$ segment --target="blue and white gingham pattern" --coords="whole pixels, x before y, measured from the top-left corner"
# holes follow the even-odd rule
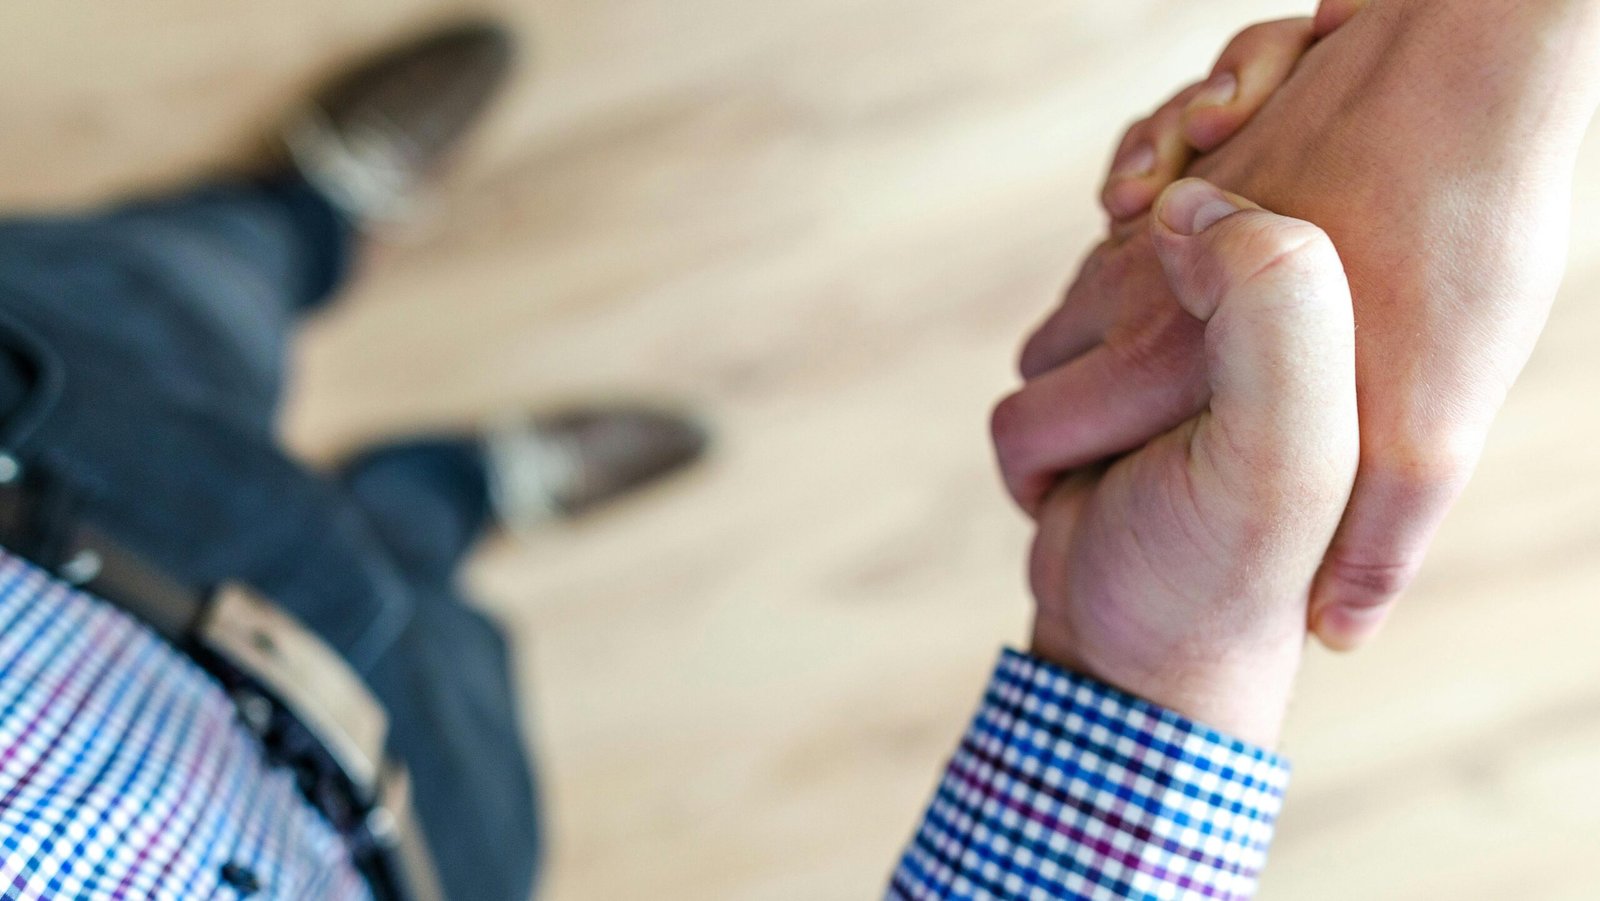
[[[150,631],[109,605],[69,588],[20,558],[0,551],[0,901],[31,899],[227,899],[247,896],[238,886],[257,882],[256,898],[351,901],[371,897],[341,838],[299,795],[292,774],[265,762],[259,744],[240,723],[226,694],[206,673]]]
[[[1140,699],[1010,650],[1001,657],[980,710],[948,767],[919,828],[891,880],[888,899],[1000,899],[1004,901],[1215,898],[1241,901],[1253,895],[1290,773],[1286,760],[1229,738]]]

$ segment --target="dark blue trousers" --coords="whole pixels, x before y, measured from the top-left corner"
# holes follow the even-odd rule
[[[487,524],[487,501],[481,462],[465,445],[447,440],[404,443],[364,453],[338,474],[314,473],[280,449],[275,428],[287,345],[302,317],[330,299],[345,275],[354,235],[331,206],[297,178],[214,186],[93,214],[0,220],[0,316],[58,378],[49,405],[9,435],[24,458],[59,472],[81,503],[83,517],[179,579],[197,585],[245,581],[290,610],[344,655],[390,710],[393,748],[411,767],[416,805],[447,890],[454,901],[525,901],[531,891],[539,852],[535,796],[511,683],[507,646],[497,627],[461,601],[456,569]],[[16,353],[0,364],[0,412],[14,409],[35,363]]]

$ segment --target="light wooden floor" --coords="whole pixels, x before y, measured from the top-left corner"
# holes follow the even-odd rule
[[[554,837],[549,899],[837,899],[873,897],[965,718],[997,647],[1020,637],[1027,609],[1020,568],[1026,528],[1001,499],[984,441],[985,410],[1006,386],[1018,336],[1046,308],[1099,227],[1091,196],[1112,137],[1127,118],[1206,66],[1226,35],[1246,21],[1310,6],[1295,0],[508,0],[497,5],[533,44],[532,60],[423,227],[375,253],[351,301],[309,335],[287,432],[313,457],[407,426],[462,421],[512,405],[643,393],[703,407],[721,437],[714,460],[698,473],[581,527],[486,553],[472,580],[517,636]],[[1594,476],[1600,390],[1600,143],[1584,158],[1569,283],[1549,335],[1504,416],[1481,473],[1384,643],[1353,660],[1317,656],[1306,675],[1287,743],[1299,770],[1264,892],[1265,899],[1595,899],[1600,886],[1600,480]],[[0,207],[58,207],[181,179],[243,159],[282,103],[338,62],[459,6],[440,2],[18,0],[0,6]]]

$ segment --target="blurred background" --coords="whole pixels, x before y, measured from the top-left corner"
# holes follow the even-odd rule
[[[1102,225],[1092,198],[1114,139],[1126,122],[1207,69],[1227,37],[1249,21],[1309,12],[1313,0],[527,0],[519,2],[58,0],[0,4],[0,207],[9,212],[74,207],[250,164],[283,108],[340,65],[436,21],[486,10],[513,22],[528,51],[518,78],[420,223],[369,254],[356,294],[322,320],[302,346],[288,438],[313,460],[411,426],[466,423],[511,406],[640,395],[696,404],[719,436],[708,466],[586,523],[495,546],[473,568],[476,592],[514,634],[552,826],[547,899],[843,899],[875,896],[974,704],[997,648],[1022,639],[1029,609],[1021,571],[1027,526],[1003,499],[986,447],[986,410],[1009,384],[1021,334],[1049,306]],[[1600,256],[1600,146],[1591,142],[1578,178],[1572,266],[1553,325],[1502,419],[1480,473],[1383,642],[1354,659],[1313,654],[1285,743],[1298,768],[1263,899],[1600,899],[1600,478],[1596,478]]]

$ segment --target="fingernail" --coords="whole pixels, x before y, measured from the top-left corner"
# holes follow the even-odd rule
[[[1186,179],[1173,185],[1162,198],[1158,214],[1162,222],[1175,233],[1186,236],[1199,234],[1223,219],[1242,209],[1214,186],[1200,179]]]
[[[1154,148],[1151,144],[1145,143],[1139,145],[1114,163],[1112,170],[1112,176],[1118,178],[1134,177],[1147,175],[1154,171],[1156,163],[1156,153]]]
[[[1237,98],[1238,82],[1236,76],[1230,72],[1222,72],[1208,80],[1189,102],[1187,109],[1192,110],[1205,107],[1214,107],[1227,105]]]

